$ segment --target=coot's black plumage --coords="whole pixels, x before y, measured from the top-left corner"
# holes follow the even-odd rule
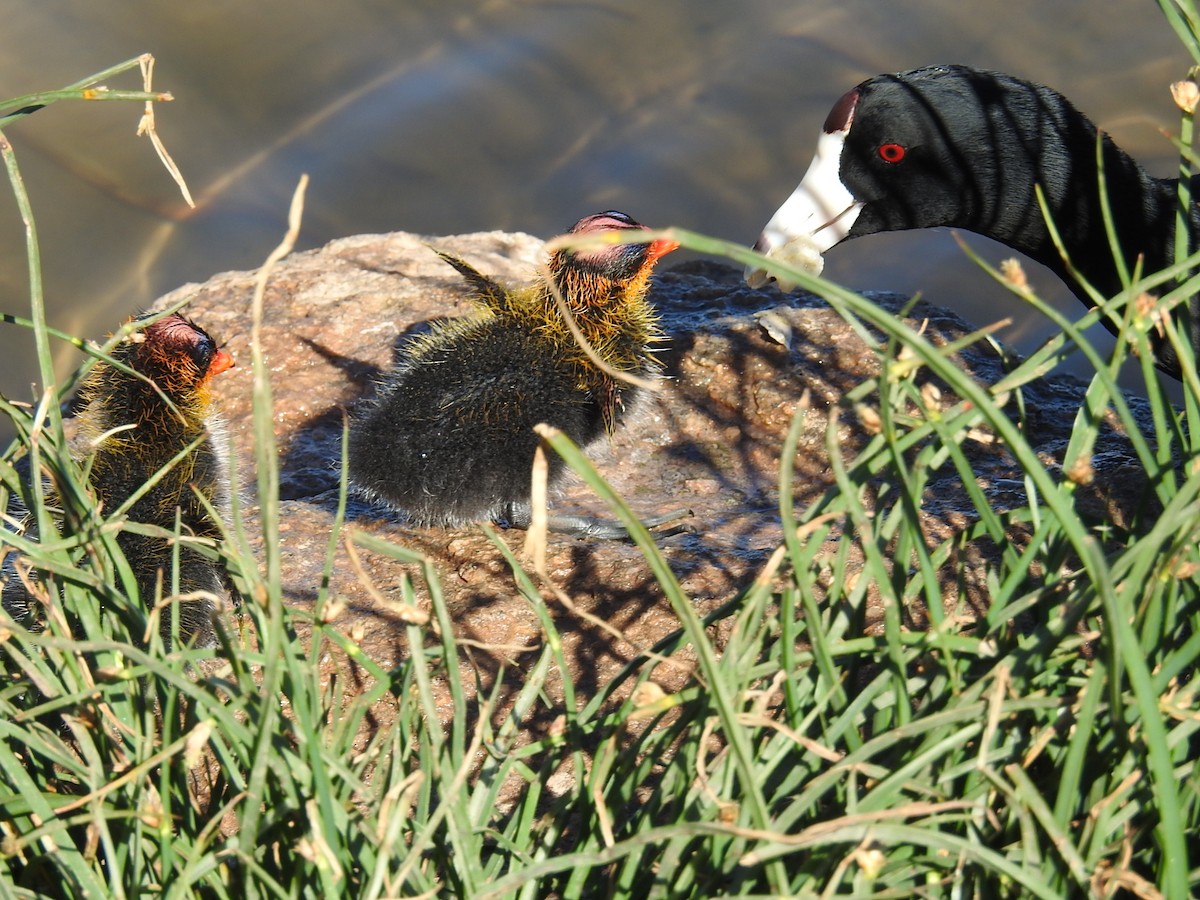
[[[582,447],[610,433],[638,390],[597,367],[571,335],[546,278],[512,291],[460,260],[441,254],[471,284],[478,309],[474,315],[446,322],[406,345],[395,369],[384,378],[377,396],[351,423],[348,454],[350,479],[359,493],[406,513],[414,524],[451,526],[494,519],[524,526],[528,521],[531,464],[539,440],[532,426],[543,421],[557,427]],[[550,255],[545,274],[558,289],[586,341],[612,369],[644,376],[659,369],[652,346],[660,337],[655,314],[646,297],[653,266],[675,243],[659,240],[648,243],[605,246],[595,250],[558,250]],[[581,219],[569,232],[576,235],[646,229],[624,213],[609,211]],[[561,461],[550,455],[551,481],[561,473]]]
[[[1052,269],[1086,304],[1092,301],[1056,250],[1036,197],[1035,186],[1040,184],[1074,270],[1106,297],[1123,289],[1103,223],[1096,126],[1051,88],[1007,75],[960,66],[938,66],[868,79],[839,99],[827,118],[813,163],[800,186],[769,222],[755,247],[771,256],[819,265],[819,254],[843,240],[872,233],[942,226],[963,228],[997,240]],[[1178,181],[1151,177],[1106,136],[1100,136],[1103,177],[1120,247],[1130,273],[1141,255],[1145,274],[1166,268],[1173,256]],[[1179,377],[1179,363],[1171,346],[1156,335],[1156,362],[1166,372]],[[1200,210],[1192,205],[1190,238],[1193,249],[1200,231]],[[1192,315],[1193,345],[1200,349],[1200,316]],[[767,280],[760,269],[747,275],[753,285]]]

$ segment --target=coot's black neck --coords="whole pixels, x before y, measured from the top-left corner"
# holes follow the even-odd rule
[[[1115,295],[1123,286],[1104,222],[1104,204],[1108,204],[1116,242],[1127,272],[1133,273],[1140,256],[1144,274],[1169,266],[1174,245],[1177,181],[1152,178],[1105,135],[1100,135],[1101,155],[1097,164],[1097,134],[1090,122],[1082,120],[1083,125],[1072,129],[1071,144],[1046,144],[1044,154],[1037,159],[1037,184],[1042,186],[1051,218],[1070,257],[1070,266],[1105,297]],[[1041,210],[1037,208],[1038,218],[1023,234],[996,232],[996,237],[1046,265],[1062,276],[1084,302],[1091,302],[1084,288],[1072,277],[1050,235]],[[1056,170],[1068,177],[1053,178]],[[1036,210],[1036,195],[1031,200]]]
[[[1013,80],[1004,85],[1003,102],[984,103],[992,140],[973,150],[989,157],[981,171],[997,182],[974,196],[995,199],[996,203],[972,202],[967,205],[968,220],[963,226],[998,240],[1051,268],[1090,307],[1092,300],[1071,269],[1107,298],[1115,295],[1124,287],[1104,223],[1104,203],[1108,204],[1119,250],[1127,272],[1133,274],[1140,260],[1143,276],[1173,264],[1178,181],[1154,178],[1060,95],[1046,87]],[[1055,245],[1033,189],[1032,184],[1042,187],[1051,218],[1069,255],[1069,266]],[[1171,347],[1155,337],[1158,360],[1163,369],[1177,375],[1179,366]],[[1200,228],[1200,217],[1193,203],[1190,218],[1193,251]],[[1200,347],[1200,333],[1193,335],[1193,344]],[[1169,286],[1157,290],[1160,296]]]

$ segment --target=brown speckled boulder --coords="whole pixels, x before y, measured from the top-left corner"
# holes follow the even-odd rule
[[[798,509],[830,486],[825,433],[829,412],[850,388],[879,370],[874,354],[842,319],[817,298],[750,290],[731,267],[697,260],[660,272],[653,295],[672,343],[663,351],[668,375],[659,390],[593,459],[638,513],[649,515],[689,506],[695,532],[662,539],[661,548],[696,608],[703,613],[736,596],[780,542],[777,489],[782,441],[803,391],[811,391],[813,407],[795,461]],[[429,250],[430,245],[465,258],[482,271],[514,282],[532,277],[543,254],[542,242],[528,235],[492,233],[433,238],[399,234],[350,237],[282,260],[270,278],[265,306],[264,347],[273,379],[276,433],[282,456],[282,533],[285,588],[291,604],[311,604],[321,576],[337,495],[337,468],[344,411],[373,390],[374,376],[390,365],[399,340],[431,319],[465,313],[467,293],[458,275]],[[600,685],[635,653],[675,630],[678,622],[634,546],[623,542],[578,540],[551,535],[547,569],[579,609],[567,610],[546,590],[542,591],[563,632],[581,691]],[[473,652],[478,665],[525,660],[541,640],[537,619],[515,586],[505,561],[479,529],[412,529],[385,511],[352,501],[348,517],[351,525],[416,549],[435,561],[460,636],[479,643]],[[249,320],[254,274],[236,272],[184,287],[159,301],[163,305],[191,297],[188,313],[226,345],[242,364],[217,385],[248,483],[251,456]],[[404,651],[403,627],[394,608],[373,599],[341,549],[332,588],[346,604],[335,624],[356,636],[375,659],[390,666]],[[1067,379],[1048,381],[1030,391],[1036,442],[1048,464],[1061,456],[1082,387]],[[927,533],[940,541],[972,518],[953,468],[948,466],[927,492]],[[967,442],[980,483],[998,503],[1021,498],[1021,476],[1002,445]],[[363,551],[362,568],[380,594],[397,596],[403,566]],[[555,510],[612,517],[581,483],[571,482],[554,500]],[[932,340],[951,340],[969,330],[954,314],[920,305]],[[961,364],[985,382],[1000,377],[1001,361],[986,347],[964,352]],[[963,596],[958,583],[947,584],[947,604],[969,614],[988,599],[969,579]],[[1132,456],[1120,435],[1107,434],[1098,450],[1115,471],[1129,464]],[[856,416],[842,408],[838,436],[849,453],[864,439]],[[501,535],[519,553],[525,535],[514,532]],[[903,298],[879,295],[877,302],[899,311]],[[624,637],[619,639],[584,614],[596,615]],[[921,625],[921,610],[913,610],[910,625]]]

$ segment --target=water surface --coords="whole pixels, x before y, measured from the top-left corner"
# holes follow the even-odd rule
[[[749,244],[806,168],[820,125],[833,101],[865,76],[935,63],[958,62],[1008,71],[1058,87],[1157,175],[1170,175],[1175,157],[1160,129],[1176,127],[1167,85],[1185,74],[1189,61],[1153,3],[1092,2],[975,4],[937,0],[899,4],[862,0],[716,2],[712,0],[507,0],[391,2],[380,0],[273,0],[171,4],[55,0],[27,6],[0,31],[0,91],[6,96],[62,86],[147,50],[158,57],[155,84],[177,98],[158,108],[159,130],[191,185],[199,206],[189,211],[145,140],[133,137],[141,109],[131,104],[60,104],[9,126],[38,218],[52,325],[97,339],[160,294],[184,282],[258,265],[282,235],[288,200],[301,172],[312,176],[300,248],[348,234],[398,229],[436,235],[502,228],[551,237],[584,214],[616,207],[653,226],[677,225]],[[1026,349],[1046,335],[1047,324],[1018,306],[967,262],[947,232],[874,236],[834,249],[825,274],[852,287],[919,292],[981,324],[1014,315],[1007,339]],[[21,228],[8,187],[0,185],[0,311],[23,313],[28,303]],[[26,332],[1,325],[0,393],[26,400],[37,371]],[[1072,309],[1075,302],[1045,270],[1031,269],[1034,285]],[[1010,252],[973,236],[969,242],[994,263]],[[79,362],[76,350],[60,347],[60,372]],[[134,73],[109,87],[139,87]]]

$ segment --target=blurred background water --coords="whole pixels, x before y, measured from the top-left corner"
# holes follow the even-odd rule
[[[40,230],[50,322],[82,337],[99,338],[165,291],[225,270],[255,268],[281,238],[288,201],[301,172],[311,176],[300,249],[348,234],[399,230],[438,235],[503,228],[552,237],[584,214],[615,207],[652,226],[678,225],[748,244],[803,175],[828,108],[846,90],[870,74],[954,61],[1012,72],[1057,87],[1156,175],[1172,175],[1176,157],[1161,130],[1178,128],[1167,85],[1186,74],[1189,61],[1154,3],[1117,0],[968,4],[951,0],[749,0],[737,3],[714,0],[225,0],[168,4],[146,0],[43,0],[7,14],[0,36],[0,97],[61,87],[147,50],[156,56],[155,86],[177,98],[157,108],[158,129],[196,195],[198,208],[188,210],[145,139],[135,138],[139,104],[61,103],[5,127],[24,172]],[[959,311],[978,326],[1012,314],[1007,340],[1027,350],[1048,333],[1047,323],[1017,305],[969,262],[945,231],[874,236],[837,247],[827,256],[826,275],[849,286],[915,292]],[[0,311],[22,314],[29,310],[22,229],[7,183],[0,186]],[[27,400],[37,373],[28,332],[0,325],[0,393]],[[1076,303],[1046,271],[1029,266],[1034,286],[1072,310]],[[1011,254],[1003,247],[972,236],[969,242],[993,263]],[[58,347],[60,373],[78,363],[76,350]],[[136,70],[107,86],[139,89]]]

